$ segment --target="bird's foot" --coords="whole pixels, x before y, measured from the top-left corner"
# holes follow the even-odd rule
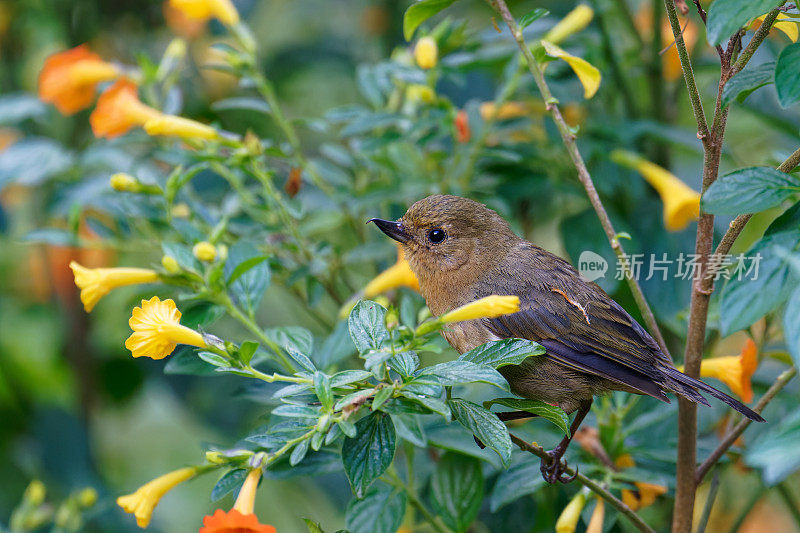
[[[577,467],[573,475],[567,475],[565,471],[568,467],[566,459],[562,461],[563,451],[558,448],[547,452],[548,459],[542,459],[541,463],[540,470],[545,481],[551,484],[558,482],[566,484],[575,480],[578,474]]]

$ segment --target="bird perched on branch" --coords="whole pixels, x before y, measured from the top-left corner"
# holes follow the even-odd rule
[[[494,211],[470,199],[447,195],[433,195],[414,203],[398,221],[371,219],[384,233],[402,244],[406,257],[420,284],[420,289],[431,311],[438,315],[488,295],[517,295],[520,299],[520,312],[489,319],[485,318],[451,324],[442,333],[453,348],[461,354],[489,341],[507,338],[520,338],[536,341],[546,349],[546,355],[528,358],[520,365],[499,368],[516,395],[558,405],[568,413],[577,411],[569,433],[541,464],[543,478],[550,483],[572,481],[563,472],[567,464],[561,460],[572,438],[591,406],[594,396],[616,390],[647,395],[668,402],[667,391],[696,403],[709,405],[702,393],[708,394],[724,402],[752,420],[764,421],[761,416],[737,400],[701,381],[681,373],[646,330],[596,284],[584,281],[568,262],[517,236],[506,221]],[[532,416],[522,412],[498,413],[503,420]]]

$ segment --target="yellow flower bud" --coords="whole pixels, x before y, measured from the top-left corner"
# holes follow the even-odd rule
[[[77,494],[76,499],[80,506],[84,508],[89,508],[93,506],[97,502],[98,496],[97,492],[93,487],[88,487],[83,489]]]
[[[411,84],[407,86],[405,96],[407,101],[414,103],[422,102],[423,103],[432,103],[436,97],[435,91],[429,86],[420,84]]]
[[[171,214],[173,218],[188,218],[190,215],[190,209],[188,205],[184,203],[177,203],[172,208]]]
[[[414,50],[414,57],[418,66],[423,69],[430,69],[436,66],[438,59],[438,47],[436,41],[431,37],[422,37],[417,43]]]
[[[221,452],[217,451],[207,451],[205,454],[205,458],[207,462],[214,464],[224,464],[227,462],[226,459]]]
[[[552,43],[557,44],[561,42],[571,35],[576,33],[586,28],[591,21],[593,17],[594,12],[589,6],[581,4],[576,7],[549,31],[545,35],[542,39]]]
[[[120,192],[138,192],[140,189],[140,184],[137,179],[130,175],[125,173],[114,173],[110,179],[110,184],[113,189]]]
[[[46,489],[44,484],[39,480],[33,480],[27,487],[23,498],[32,505],[37,506],[41,505],[44,501],[46,496]]]
[[[178,263],[172,256],[164,255],[161,261],[162,265],[167,272],[171,274],[177,274],[181,272],[181,269]]]
[[[555,526],[556,533],[573,533],[576,529],[582,511],[586,503],[586,493],[582,489],[568,504],[564,509],[558,519]]]
[[[439,317],[442,323],[450,323],[481,318],[493,318],[504,315],[518,312],[520,305],[518,296],[511,296],[491,295],[457,308]]]
[[[162,115],[148,120],[144,124],[144,128],[148,135],[175,136],[187,139],[196,139],[213,140],[221,138],[219,132],[212,127],[196,121],[182,117],[170,115]]]
[[[198,260],[206,262],[212,262],[216,259],[217,253],[216,248],[210,242],[204,241],[196,244],[193,248],[193,254]]]

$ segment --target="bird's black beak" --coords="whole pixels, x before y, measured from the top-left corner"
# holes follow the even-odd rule
[[[374,222],[379,229],[391,238],[401,243],[406,243],[412,238],[404,229],[400,222],[390,221],[376,218],[372,218],[368,222]]]

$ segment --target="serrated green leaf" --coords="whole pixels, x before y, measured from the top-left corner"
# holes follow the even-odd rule
[[[411,351],[406,351],[395,354],[392,358],[388,360],[389,367],[405,378],[411,377],[419,364],[419,358],[415,352]]]
[[[448,527],[457,532],[462,533],[466,531],[475,519],[481,506],[484,492],[484,483],[480,461],[475,458],[452,452],[447,452],[440,458],[431,480],[431,497],[434,509]]]
[[[559,407],[550,405],[542,401],[517,398],[498,398],[484,402],[484,406],[488,409],[493,405],[501,405],[512,409],[524,411],[534,414],[551,422],[569,436],[570,419],[565,412]]]
[[[495,483],[490,496],[490,509],[492,513],[496,512],[504,506],[520,498],[535,493],[546,484],[540,473],[540,459],[533,457],[525,457],[521,462],[512,466],[507,470],[500,473]]]
[[[395,450],[395,429],[390,417],[380,412],[374,412],[360,420],[356,425],[357,435],[353,438],[347,437],[344,441],[342,448],[342,460],[348,479],[355,494],[359,498],[363,496],[366,490],[379,476],[383,474],[392,462]]]
[[[504,466],[508,467],[511,458],[512,444],[507,428],[498,418],[495,414],[480,406],[466,400],[456,398],[448,400],[447,404],[451,411],[454,418],[477,437],[482,443],[496,452],[499,456]]]
[[[786,108],[800,101],[800,67],[800,43],[794,43],[785,47],[781,52],[778,58],[775,70],[775,83],[779,101],[781,106]]]
[[[508,365],[519,365],[528,357],[541,355],[545,353],[545,349],[540,345],[533,341],[521,339],[503,339],[501,340],[488,342],[469,351],[459,356],[458,360],[465,361],[470,361],[477,364],[484,365],[494,368],[498,368]]]
[[[707,18],[707,40],[712,45],[722,44],[747,23],[759,16],[768,12],[780,3],[776,0],[715,0],[708,9]]]
[[[354,307],[349,316],[348,321],[348,327],[352,340],[359,352],[362,354],[371,350],[380,350],[385,341],[390,337],[385,325],[385,319],[386,309],[373,301],[365,300],[360,300]]]
[[[247,470],[243,469],[235,469],[227,472],[220,478],[211,491],[211,501],[217,501],[235,489],[239,488],[247,475]]]
[[[800,180],[794,176],[769,167],[750,167],[736,170],[726,174],[717,179],[706,191],[703,195],[701,205],[704,211],[714,214],[735,214],[756,213],[779,205],[784,201],[800,192]]]
[[[398,489],[393,489],[383,484],[378,484],[366,493],[363,499],[354,499],[348,504],[345,517],[348,530],[352,533],[395,533],[401,525],[406,510],[407,498],[405,492]]]
[[[454,360],[427,367],[421,370],[421,375],[427,375],[436,377],[441,385],[446,386],[451,386],[468,383],[481,382],[491,384],[508,391],[509,387],[508,383],[504,377],[496,370],[490,366],[475,363],[470,361],[460,360]]]
[[[403,21],[403,30],[406,41],[410,41],[415,31],[421,23],[453,4],[455,0],[419,0],[410,6],[404,14]]]

